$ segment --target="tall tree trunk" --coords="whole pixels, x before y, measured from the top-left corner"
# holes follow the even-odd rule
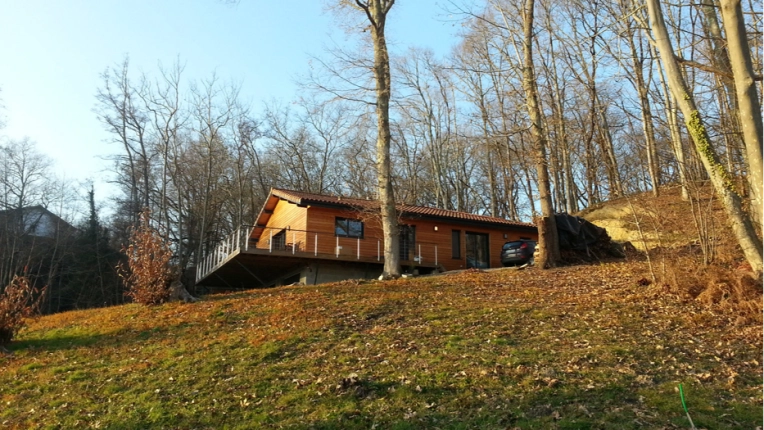
[[[640,102],[643,131],[645,139],[648,171],[650,176],[653,196],[659,196],[659,187],[661,183],[660,171],[652,112],[650,104],[648,83],[645,79],[643,70],[644,54],[641,43],[639,50],[634,41],[634,33],[630,20],[628,20],[626,29],[629,33],[627,36],[631,54],[632,63],[634,70],[634,76]]]
[[[558,238],[550,187],[550,182],[546,152],[546,135],[542,121],[533,58],[533,40],[534,0],[526,0],[523,14],[524,44],[523,85],[526,95],[526,100],[534,143],[540,203],[542,216],[538,220],[540,254],[537,263],[540,268],[555,267],[560,259]]]
[[[599,131],[602,153],[605,158],[605,163],[607,171],[610,190],[610,198],[623,196],[623,191],[617,160],[614,149],[613,141],[607,116],[607,108],[601,104],[599,95],[595,92],[595,98],[596,104],[593,113],[598,116],[597,127]]]
[[[667,122],[670,131],[672,147],[677,163],[679,173],[681,188],[681,198],[686,201],[689,200],[689,188],[688,183],[690,179],[686,160],[679,127],[679,122],[676,105],[663,72],[659,70],[659,76],[665,107]],[[651,47],[653,58],[658,56],[657,51]],[[661,63],[658,57],[659,67]]]
[[[485,106],[484,99],[481,93],[479,105],[481,112],[483,139],[483,143],[488,182],[490,201],[490,212],[491,216],[496,217],[498,216],[498,203],[497,184],[495,172],[495,168],[492,155],[494,150],[491,141],[488,125],[488,116],[487,107]]]
[[[378,189],[384,240],[384,266],[382,276],[386,278],[397,277],[401,275],[399,248],[399,233],[391,173],[390,149],[391,137],[390,129],[389,108],[391,93],[391,80],[389,56],[386,44],[385,33],[385,25],[387,14],[392,7],[395,0],[370,0],[366,2],[355,0],[356,5],[365,13],[370,23],[372,40],[374,48],[374,65],[373,69],[376,87],[377,142],[376,146]]]
[[[646,0],[650,22],[655,42],[660,53],[666,73],[669,86],[685,119],[685,123],[691,135],[702,163],[711,180],[716,192],[720,197],[736,237],[748,262],[756,273],[762,273],[762,242],[757,236],[750,218],[743,210],[741,198],[735,191],[731,176],[725,166],[721,163],[715,148],[711,142],[700,114],[686,84],[674,54],[673,48],[670,42],[659,0]]]
[[[747,179],[750,187],[751,199],[751,213],[759,228],[761,227],[763,206],[762,193],[763,182],[762,169],[762,112],[757,93],[751,56],[745,29],[745,23],[740,2],[739,0],[722,0],[722,15],[727,38],[727,47],[735,84],[738,109],[738,116],[742,130],[745,144],[748,173]]]

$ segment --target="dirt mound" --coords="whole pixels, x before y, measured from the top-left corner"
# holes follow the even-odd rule
[[[742,258],[739,252],[733,235],[727,224],[726,216],[721,206],[714,196],[713,191],[708,184],[700,183],[692,193],[694,198],[690,201],[682,200],[680,186],[676,185],[661,187],[660,196],[656,197],[649,193],[625,197],[596,205],[576,214],[597,225],[606,229],[613,240],[620,243],[629,242],[640,251],[661,249],[676,252],[697,254],[704,251],[697,248],[701,235],[708,238],[708,243],[717,257],[724,261],[730,261],[727,257],[733,255],[737,258]]]
[[[697,301],[707,309],[728,315],[732,324],[756,322],[760,323],[762,319],[762,281],[752,274],[729,226],[723,209],[715,197],[709,185],[701,183],[691,192],[692,198],[688,201],[682,200],[680,186],[662,187],[660,197],[655,197],[650,193],[626,197],[597,205],[577,214],[592,223],[605,229],[614,241],[628,243],[625,247],[627,258],[633,258],[640,254],[645,258],[650,258],[652,278],[656,280],[655,288],[659,288],[663,293],[676,296],[681,300]]]

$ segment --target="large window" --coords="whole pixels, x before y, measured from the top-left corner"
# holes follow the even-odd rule
[[[335,220],[335,235],[341,237],[359,238],[363,238],[364,232],[364,226],[362,221],[358,220],[337,217]]]
[[[466,264],[467,268],[488,268],[490,263],[489,252],[489,235],[484,233],[475,233],[465,232]]]

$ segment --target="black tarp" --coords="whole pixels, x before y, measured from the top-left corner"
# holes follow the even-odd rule
[[[605,229],[597,226],[583,218],[564,213],[555,214],[559,241],[560,250],[565,250],[586,251],[594,245],[601,242],[607,237],[606,241],[610,241]]]

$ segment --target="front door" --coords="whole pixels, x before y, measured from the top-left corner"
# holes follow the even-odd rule
[[[490,259],[489,254],[489,238],[488,234],[482,233],[475,233],[465,232],[466,258],[466,268],[488,268]]]
[[[399,225],[399,248],[401,261],[412,261],[415,255],[415,226],[409,225]]]

